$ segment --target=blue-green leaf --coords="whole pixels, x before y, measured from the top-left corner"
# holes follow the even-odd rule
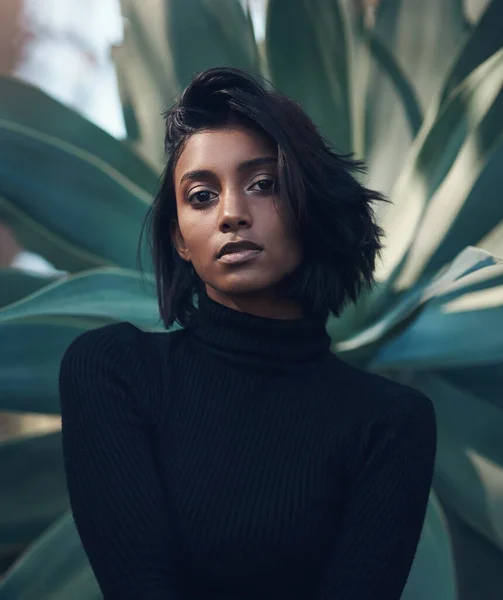
[[[0,500],[0,546],[5,546],[30,543],[68,509],[68,502],[61,446],[61,434],[57,433],[19,438],[0,443],[0,478],[2,482],[2,492]]]
[[[0,310],[0,323],[25,322],[62,323],[71,325],[74,318],[77,326],[85,319],[106,323],[118,321],[128,321],[147,328],[161,328],[154,283],[151,277],[142,278],[140,272],[109,268],[104,268],[84,272],[61,279],[25,298]]]
[[[379,281],[387,280],[387,288],[406,289],[419,279],[427,261],[432,256],[461,207],[465,204],[477,182],[494,154],[500,146],[503,133],[503,49],[482,65],[459,86],[433,124],[425,123],[408,158],[406,166],[392,192],[391,199],[394,203],[383,215],[382,224],[387,234],[387,240],[382,263],[375,273]],[[480,198],[477,204],[482,214],[485,209],[484,198]],[[451,259],[468,243],[463,241],[452,254]]]
[[[448,528],[441,506],[433,490],[430,495],[423,527],[415,556],[407,581],[400,600],[427,600],[438,597],[444,600],[457,600],[456,587],[456,575]],[[427,572],[429,577],[424,577]]]
[[[285,94],[300,103],[323,133],[339,151],[346,153],[353,151],[349,54],[348,41],[348,26],[345,15],[338,2],[330,0],[268,0],[266,31],[266,51],[268,66],[273,83]]]
[[[412,323],[414,318],[425,305],[437,296],[451,289],[470,274],[491,268],[500,266],[498,260],[485,251],[477,248],[468,247],[455,258],[451,263],[429,282],[416,286],[401,295],[396,303],[388,305],[386,311],[381,314],[369,326],[340,342],[336,346],[337,350],[346,357],[350,357],[356,354],[364,356],[367,360],[386,345],[387,340],[393,339],[397,331],[403,329],[405,323]]]
[[[124,44],[120,47],[114,49],[114,54],[126,123],[133,121],[138,139],[135,143],[137,150],[160,172],[164,164],[164,124],[162,116],[163,111],[171,105],[181,89],[176,77],[171,53],[166,31],[166,11],[169,3],[164,0],[155,0],[155,2],[139,2],[135,0],[121,0],[122,9],[125,19]]]
[[[67,513],[52,525],[9,570],[0,585],[0,597],[4,600],[104,600],[80,541],[71,513]]]
[[[450,95],[460,82],[491,56],[503,47],[503,3],[499,0],[491,0],[463,47],[452,67],[445,82],[441,93],[440,104],[445,103]]]
[[[412,374],[411,383],[430,397],[434,404],[437,422],[438,440],[434,486],[440,495],[471,528],[499,549],[503,551],[503,513],[501,509],[503,501],[503,445],[501,441],[501,432],[503,428],[503,413],[501,409],[462,389],[454,386],[431,373],[424,371]]]
[[[37,132],[60,140],[89,153],[107,164],[148,193],[154,193],[158,174],[152,169],[122,142],[117,140],[70,108],[60,103],[39,89],[14,78],[0,76],[0,119],[26,127]]]
[[[17,301],[60,279],[61,275],[49,275],[26,271],[15,268],[5,268],[0,270],[0,309],[7,305]]]
[[[259,71],[258,54],[252,27],[239,0],[170,0],[167,6],[167,29],[170,49],[172,53],[174,68],[181,87],[185,87],[196,74],[210,67],[231,66],[254,72]]]
[[[503,362],[503,262],[480,269],[465,276],[445,288],[429,300],[420,313],[402,332],[380,347],[369,366],[371,370],[380,371],[384,370],[411,369],[418,370],[460,367]]]
[[[71,271],[109,264],[130,268],[137,268],[136,254],[141,226],[150,202],[149,194],[99,158],[66,142],[14,123],[0,120],[0,212],[6,215],[23,246],[42,255],[59,269]]]
[[[419,107],[418,114],[424,114],[441,89],[445,74],[448,70],[465,35],[465,22],[461,0],[426,0],[419,2],[415,0],[384,0],[376,3],[375,26],[371,28],[371,34],[394,59],[404,76],[402,80],[409,83]],[[366,108],[364,116],[366,123],[365,157],[368,163],[371,185],[388,195],[405,162],[406,156],[413,140],[409,127],[412,105],[408,94],[408,102],[404,104],[404,96],[398,93],[400,89],[388,77],[388,73],[382,71],[375,63],[370,69],[367,87]],[[406,203],[406,198],[394,198],[395,202]]]
[[[58,383],[59,366],[65,350],[76,337],[88,329],[100,326],[104,323],[83,319],[80,327],[68,325],[33,323],[4,323],[0,325],[0,411],[10,411],[58,415],[60,411]]]

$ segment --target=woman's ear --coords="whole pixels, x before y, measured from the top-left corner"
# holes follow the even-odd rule
[[[171,224],[171,238],[174,246],[180,257],[190,263],[190,252],[186,247],[184,239],[179,227],[179,224],[177,220],[173,220]]]

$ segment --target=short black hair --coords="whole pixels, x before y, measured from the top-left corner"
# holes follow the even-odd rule
[[[348,155],[338,154],[325,139],[299,104],[281,94],[264,78],[230,67],[210,68],[194,77],[174,105],[164,113],[167,162],[156,194],[143,223],[140,245],[144,228],[149,224],[149,246],[153,263],[160,314],[166,328],[177,322],[183,326],[191,325],[197,312],[194,299],[202,290],[202,282],[192,265],[179,256],[172,241],[172,224],[177,218],[174,171],[178,159],[189,137],[199,131],[218,128],[237,123],[259,131],[273,141],[278,151],[278,190],[285,216],[293,226],[301,245],[304,257],[299,267],[281,283],[284,296],[300,303],[306,314],[339,315],[347,303],[356,302],[361,290],[373,286],[376,259],[381,253],[383,232],[376,222],[371,202],[387,200],[379,192],[365,188],[354,175],[365,172],[364,164]]]

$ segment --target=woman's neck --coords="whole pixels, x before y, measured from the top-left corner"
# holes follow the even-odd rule
[[[209,298],[216,302],[234,310],[256,316],[265,318],[286,320],[303,318],[304,314],[300,305],[290,300],[279,298],[277,294],[272,290],[261,291],[253,294],[226,294],[206,284],[206,293]]]
[[[245,370],[271,371],[283,371],[300,374],[305,369],[316,366],[330,357],[331,338],[326,330],[326,318],[322,316],[310,316],[299,318],[271,318],[255,315],[229,307],[212,299],[204,289],[198,293],[198,310],[195,322],[189,329],[190,339],[204,350],[224,360],[241,364]]]

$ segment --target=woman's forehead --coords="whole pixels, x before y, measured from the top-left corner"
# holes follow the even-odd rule
[[[185,171],[197,169],[208,170],[215,170],[223,167],[238,169],[243,162],[251,159],[263,157],[274,157],[278,154],[275,145],[264,135],[259,132],[243,127],[234,126],[218,129],[206,130],[193,134],[188,140],[177,162],[175,170],[175,177],[178,181]]]

